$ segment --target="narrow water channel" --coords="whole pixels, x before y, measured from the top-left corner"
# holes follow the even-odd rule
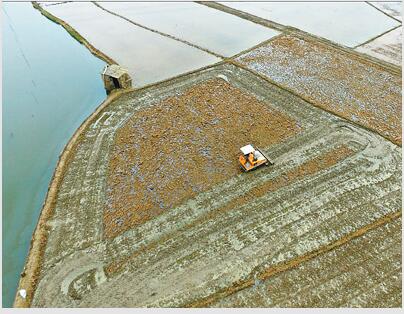
[[[96,58],[83,46],[78,43],[60,26],[48,20],[32,7],[31,3],[11,3],[3,2],[2,11],[3,58],[2,141],[3,148],[2,223],[2,287],[3,307],[11,307],[19,279],[29,247],[31,237],[37,222],[40,212],[59,154],[74,132],[106,97],[100,77],[104,62]]]

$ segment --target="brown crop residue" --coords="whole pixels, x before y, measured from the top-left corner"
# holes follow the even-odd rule
[[[109,172],[107,180],[107,202],[104,212],[105,236],[113,237],[133,226],[144,222],[225,180],[239,173],[237,156],[240,147],[249,143],[263,147],[282,141],[297,133],[301,129],[294,120],[248,94],[220,79],[213,79],[194,86],[180,95],[170,97],[153,106],[134,114],[117,133],[109,165]]]
[[[255,199],[263,196],[268,193],[272,192],[296,182],[300,178],[311,175],[331,167],[355,153],[344,144],[333,149],[302,164],[297,167],[284,172],[277,177],[260,185],[236,198],[217,210],[212,211],[189,224],[187,228],[200,224],[204,221],[212,219],[221,212],[227,211],[251,202]],[[105,272],[110,276],[121,271],[128,261],[137,256],[140,252],[151,249],[156,246],[156,242],[152,243],[131,255],[120,260],[114,261],[105,268]],[[160,242],[164,240],[160,238]]]
[[[342,160],[353,154],[352,150],[346,146],[342,145],[320,156],[318,156],[282,174],[274,179],[275,180],[268,181],[261,185],[256,187],[250,191],[233,200],[220,209],[221,211],[225,211],[235,207],[252,201],[257,198],[261,197],[268,193],[289,185],[297,181],[300,179],[326,169],[333,166]]]
[[[345,53],[319,42],[309,39],[303,39],[290,35],[276,37],[266,45],[258,48],[236,59],[236,62],[264,76],[290,90],[300,95],[308,101],[317,106],[375,131],[387,138],[396,144],[401,145],[401,111],[402,85],[401,74],[395,74],[379,65],[368,62],[356,56]]]

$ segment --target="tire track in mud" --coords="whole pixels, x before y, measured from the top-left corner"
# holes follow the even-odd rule
[[[340,146],[326,153],[304,163],[288,171],[281,174],[273,179],[253,188],[246,193],[234,198],[229,202],[223,206],[218,208],[214,211],[209,212],[203,216],[199,217],[190,224],[178,230],[176,233],[180,233],[185,229],[190,229],[197,225],[201,224],[202,221],[213,220],[219,213],[233,209],[237,206],[239,207],[257,198],[259,198],[270,192],[280,189],[295,182],[301,177],[306,177],[314,174],[332,166],[354,153],[347,146]],[[165,241],[174,236],[171,233],[167,238],[159,239],[158,242],[150,244],[126,259],[122,261],[116,261],[106,267],[106,273],[111,276],[114,273],[118,273],[134,256],[138,256],[142,251],[146,251],[159,245],[163,241]]]
[[[17,291],[21,289],[26,289],[27,293],[26,299],[19,298],[17,293],[14,302],[13,307],[30,307],[33,301],[43,266],[46,262],[44,257],[46,253],[49,237],[50,230],[55,229],[49,223],[54,215],[58,196],[69,168],[74,161],[73,155],[77,152],[77,146],[81,139],[82,133],[99,113],[119,96],[124,92],[117,92],[112,94],[104,101],[100,105],[80,126],[73,135],[61,153],[50,183],[37,225],[31,240],[30,248],[18,286]]]
[[[164,245],[160,241],[159,246],[159,252],[162,252],[164,249]],[[198,235],[196,230],[193,234],[193,237],[198,237],[196,238],[202,239],[202,235]],[[147,260],[142,261],[144,262],[138,261],[137,263],[143,264],[146,263],[153,263],[153,261]],[[207,229],[211,232],[213,231],[210,226],[204,226],[200,228],[203,229]],[[191,253],[193,257],[193,259],[202,257],[203,256],[194,256],[194,253]],[[181,246],[186,244],[184,243],[182,244],[180,243],[179,242],[177,246]],[[334,218],[336,217],[332,216],[328,219],[336,219]],[[210,254],[205,252],[204,256],[205,256]],[[238,222],[234,221],[231,223],[235,224]],[[246,224],[245,228],[248,229],[248,227]],[[328,209],[330,210],[334,208],[332,207]],[[171,267],[167,265],[168,269],[169,268]],[[183,238],[186,235],[182,235]],[[257,228],[260,226],[256,226]],[[149,248],[147,249],[151,249],[153,248]],[[304,217],[307,218],[307,217],[308,216]],[[186,250],[189,251],[189,250],[190,249]],[[262,219],[265,220],[267,219]]]
[[[362,236],[352,240],[337,248],[301,264],[297,267],[278,274],[263,281],[259,280],[251,287],[235,293],[209,305],[213,307],[315,307],[321,306],[332,307],[347,307],[370,306],[369,300],[375,297],[381,301],[372,305],[387,307],[396,306],[401,302],[391,301],[388,296],[401,295],[400,291],[386,293],[383,287],[390,286],[397,287],[401,290],[401,280],[397,280],[401,273],[401,217],[368,232]],[[372,296],[371,291],[376,292]]]
[[[334,242],[392,212],[400,202],[400,167],[397,163],[401,156],[399,151],[394,145],[367,131],[349,124],[268,83],[245,70],[226,64],[199,72],[122,96],[107,108],[111,116],[104,121],[100,113],[86,131],[61,186],[53,218],[48,221],[50,233],[39,283],[33,304],[37,306],[135,306],[175,306],[197,302],[248,277],[251,272],[264,267],[287,262]],[[218,76],[226,77],[231,85],[250,92],[260,100],[298,121],[303,131],[284,142],[263,147],[265,152],[275,160],[275,167],[260,169],[253,173],[236,175],[174,208],[141,225],[132,228],[113,239],[100,239],[100,230],[94,231],[100,218],[104,199],[106,166],[117,129],[123,126],[134,112],[145,109],[170,96],[178,96],[189,87]],[[108,279],[86,292],[77,290],[77,296],[84,292],[82,301],[56,295],[63,275],[80,266],[81,256],[87,256],[88,263],[96,263],[100,269],[131,257],[129,263],[122,263],[119,273],[110,273]],[[254,186],[266,186],[270,193],[255,191]],[[327,168],[327,162],[317,162],[325,155],[333,165]],[[238,207],[235,199],[242,199],[245,193],[246,201]],[[191,283],[187,281],[189,271],[193,274]],[[232,202],[236,206],[220,211]],[[299,172],[302,176],[288,184]],[[206,271],[214,271],[216,275],[212,277]],[[99,152],[90,158],[92,150]],[[213,214],[212,219],[202,219]],[[72,278],[72,283],[82,279]],[[156,293],[152,290],[162,288]]]
[[[255,278],[250,278],[246,280],[235,283],[234,285],[216,293],[202,300],[187,304],[183,304],[181,307],[193,307],[197,308],[206,307],[217,300],[222,299],[241,290],[251,287],[255,284],[256,278],[260,280],[267,280],[271,277],[297,267],[301,264],[315,258],[320,255],[335,249],[345,244],[354,239],[362,236],[368,232],[383,225],[401,217],[401,210],[387,215],[373,223],[351,233],[335,242],[329,244],[316,250],[282,264],[271,267],[259,273],[260,274]]]
[[[209,194],[210,201],[208,203],[204,202],[196,206],[202,206],[209,209],[208,214],[203,214],[198,216],[189,216],[189,214],[185,217],[189,220],[192,217],[193,221],[189,224],[186,223],[182,226],[176,224],[176,231],[173,235],[168,234],[164,235],[164,234],[159,238],[152,242],[156,244],[159,243],[161,249],[162,240],[171,237],[175,237],[175,234],[179,235],[183,230],[189,230],[192,226],[196,226],[202,222],[206,222],[210,218],[216,217],[221,212],[224,207],[229,206],[229,203],[237,204],[238,201],[243,198],[243,193],[237,192],[237,190],[242,190],[246,191],[246,194],[253,193],[251,197],[247,197],[248,201],[244,199],[243,203],[250,202],[254,199],[262,196],[255,195],[257,190],[261,190],[262,186],[266,184],[271,186],[273,182],[278,180],[286,173],[280,172],[275,175],[271,175],[267,176],[265,180],[258,180],[257,178],[265,178],[265,172],[262,172],[263,175],[260,175],[248,183],[244,183],[240,182],[230,191],[228,187],[225,191],[219,191],[219,194],[223,193],[227,195],[234,195],[234,197],[223,201],[225,202],[218,203],[215,201],[211,201],[215,199],[214,196]],[[141,234],[148,234],[158,226],[151,225],[155,227],[150,227],[150,229],[142,229]],[[168,218],[166,215],[164,221],[165,222],[172,220],[181,221],[181,217],[177,216],[174,218]],[[143,252],[145,248],[141,243],[139,249],[141,250],[135,255],[137,256],[139,252]],[[137,249],[132,237],[131,244],[133,249]],[[319,160],[315,158],[314,161],[311,161],[311,164],[315,163]],[[318,150],[318,147],[314,146],[313,150]],[[345,158],[342,156],[338,156],[337,154],[336,158]],[[294,171],[296,170],[288,170],[288,174]],[[163,230],[159,226],[160,234]],[[152,246],[146,245],[148,250]],[[349,182],[350,177],[348,176],[346,180]],[[308,159],[306,163],[310,163],[310,159]],[[209,229],[212,226],[204,226]],[[264,191],[263,195],[269,191]],[[244,188],[240,189],[241,184]],[[185,208],[180,210],[183,211],[187,209]],[[284,180],[284,183],[287,183],[287,180]],[[320,193],[324,193],[325,192],[317,191]],[[192,206],[195,208],[196,203]],[[282,168],[283,168],[287,165],[283,165]],[[216,203],[217,205],[211,206]],[[295,167],[299,167],[296,164]],[[347,169],[350,167],[344,167]],[[307,184],[310,181],[306,181]],[[198,236],[195,233],[194,236]],[[352,169],[353,165],[350,166]],[[140,249],[142,246],[144,248]],[[307,155],[307,152],[304,153]],[[250,188],[247,186],[250,185]]]

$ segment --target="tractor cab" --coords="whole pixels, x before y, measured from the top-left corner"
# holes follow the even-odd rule
[[[263,153],[260,149],[256,149],[250,144],[247,145],[240,148],[241,152],[241,154],[239,157],[240,166],[243,171],[247,172],[255,169],[261,166],[265,165],[269,165],[273,164]]]

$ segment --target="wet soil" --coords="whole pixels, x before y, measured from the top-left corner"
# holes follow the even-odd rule
[[[43,255],[34,269],[28,268],[26,278],[34,278],[39,282],[31,287],[25,279],[20,287],[29,289],[31,305],[37,307],[175,307],[205,304],[206,300],[220,301],[246,284],[248,288],[274,274],[274,270],[291,271],[290,265],[297,266],[311,259],[316,263],[322,255],[348,243],[355,237],[365,235],[368,230],[400,216],[401,200],[401,149],[378,135],[318,108],[289,92],[244,69],[231,64],[223,64],[143,89],[123,94],[101,108],[80,130],[74,140],[74,149],[67,151],[69,163],[62,165],[58,185],[47,204],[48,212],[36,233],[37,237],[44,235],[44,241],[38,249]],[[238,149],[245,141],[257,143],[274,162],[273,166],[260,168],[253,172],[241,173],[237,164]],[[397,289],[378,300],[386,284],[397,286],[397,277],[375,277],[375,286],[364,295],[371,304],[394,305]],[[388,254],[381,246],[368,253],[387,265],[388,260],[401,265],[400,255]],[[313,284],[312,293],[323,294],[322,277]],[[328,286],[339,298],[345,295],[332,280]],[[125,218],[127,225],[116,220],[129,212],[137,219]],[[361,293],[361,285],[352,285],[351,293]],[[248,133],[238,125],[252,126],[253,131]],[[112,200],[118,209],[107,214]],[[255,109],[245,115],[239,106]],[[327,262],[323,268],[324,272],[332,270]],[[291,301],[298,302],[301,298],[296,293]],[[360,278],[362,273],[360,269],[352,272]],[[289,293],[281,285],[278,293]],[[327,307],[329,298],[318,304]],[[141,201],[133,198],[131,188]]]
[[[290,35],[283,35],[275,38],[267,44],[257,48],[237,58],[236,61],[256,72],[300,95],[317,106],[377,132],[397,144],[401,145],[401,108],[402,86],[401,74],[393,73],[381,67],[311,39],[304,39]]]
[[[222,79],[215,79],[194,86],[180,95],[170,97],[147,109],[136,113],[117,132],[109,166],[107,186],[107,204],[104,214],[105,234],[109,237],[114,236],[137,224],[143,223],[164,211],[176,206],[184,201],[241,172],[238,163],[239,148],[249,143],[261,148],[286,140],[301,130],[295,120],[278,111],[252,96],[231,85]]]
[[[355,239],[349,243],[325,254],[315,259],[308,260],[300,264],[290,265],[288,271],[281,270],[265,278],[250,282],[248,287],[226,297],[221,298],[210,304],[211,307],[319,307],[326,305],[330,307],[401,307],[401,263],[397,263],[401,258],[401,218],[374,229],[364,236]],[[379,293],[373,293],[379,289]],[[386,259],[380,257],[385,255]]]

